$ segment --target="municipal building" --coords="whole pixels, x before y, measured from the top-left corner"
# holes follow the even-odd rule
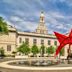
[[[56,48],[59,44],[59,42],[57,40],[56,36],[52,34],[48,34],[48,30],[45,24],[45,17],[43,12],[42,11],[40,15],[40,19],[38,25],[38,26],[35,31],[36,32],[24,32],[18,31],[15,27],[9,26],[8,25],[9,33],[8,35],[3,34],[5,35],[0,35],[0,48],[3,47],[5,51],[5,54],[12,54],[13,51],[16,51],[16,48],[20,46],[22,43],[27,41],[28,42],[30,47],[34,44],[35,44],[39,47],[42,45],[46,46],[44,47],[46,48],[50,46],[55,46]],[[65,52],[64,56],[67,56],[67,48],[65,48],[65,51],[64,54]],[[68,47],[67,45],[66,47]],[[45,52],[46,54],[46,51]]]

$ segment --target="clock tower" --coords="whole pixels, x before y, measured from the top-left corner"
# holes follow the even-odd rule
[[[41,12],[39,24],[36,30],[36,33],[45,34],[49,33],[48,32],[48,31],[45,25],[45,19],[44,12]]]

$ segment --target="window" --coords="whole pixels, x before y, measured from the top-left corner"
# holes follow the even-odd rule
[[[44,45],[44,40],[41,40],[41,44]]]
[[[19,38],[19,43],[23,42],[22,41],[22,38]]]
[[[57,45],[57,41],[54,41],[54,45]]]
[[[49,39],[48,41],[48,45],[51,45],[51,41]]]
[[[33,44],[37,44],[37,40],[35,39],[33,39]]]
[[[11,45],[7,45],[7,51],[11,51]]]
[[[25,38],[25,42],[28,43],[29,43],[29,38]]]

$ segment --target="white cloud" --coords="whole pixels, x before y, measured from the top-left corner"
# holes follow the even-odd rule
[[[65,28],[64,27],[64,25],[62,24],[60,24],[56,26],[56,28],[61,29]]]
[[[17,16],[11,16],[10,19],[12,21],[24,21],[22,19]]]
[[[40,14],[39,11],[45,7],[48,7],[44,5],[46,4],[42,2],[44,1],[40,0],[33,0],[35,1],[31,0],[32,1],[28,0],[21,0],[23,1],[19,0],[3,0],[3,1],[11,6],[12,6],[13,10],[12,8],[11,10],[13,13],[10,19],[12,21],[16,23],[17,24],[15,24],[17,28],[23,30],[27,30],[34,31],[36,28],[38,24],[39,23],[28,21],[27,18],[30,18],[32,20],[35,18],[39,18]],[[66,16],[62,14],[62,11],[61,13],[56,11],[54,11],[51,9],[48,11],[46,10],[47,13],[45,14],[45,18],[47,26],[49,30],[48,30],[51,34],[53,30],[54,31],[56,29],[63,29],[67,30],[72,27],[71,23],[72,25],[72,16]],[[52,4],[55,2],[59,1],[60,2],[64,2],[68,5],[71,6],[72,4],[72,0],[49,0],[46,2],[50,1],[48,2],[52,2]],[[39,5],[40,9],[36,6]],[[12,25],[14,25],[13,23]]]
[[[65,2],[67,0],[60,0],[60,2]]]
[[[3,0],[3,2],[8,3],[13,3],[15,1],[13,0]]]
[[[46,15],[46,21],[50,23],[51,24],[55,25],[59,24],[57,20],[54,18],[56,17],[55,14],[57,13],[52,12],[48,12]],[[57,15],[57,17],[61,17],[59,16]]]
[[[65,16],[58,12],[49,12],[49,16],[50,15],[55,18],[65,18]]]
[[[72,24],[72,21],[70,19],[72,19],[72,16],[66,16],[61,14],[61,13],[58,12],[49,12],[46,14],[46,22],[47,22],[47,25],[49,30],[49,33],[53,33],[53,31],[56,31],[57,30],[58,31],[58,30],[64,30],[64,31],[67,31],[72,28],[72,25],[71,25]],[[68,21],[68,22],[65,22]],[[61,21],[61,20],[63,20]],[[60,20],[60,21],[59,21]],[[70,20],[70,21],[69,20]],[[71,21],[71,22],[70,22]]]
[[[20,30],[24,31],[28,30],[31,31],[35,31],[35,30],[37,27],[37,23],[35,22],[26,21],[21,18],[17,16],[13,16],[9,19],[11,19],[11,21],[15,22],[15,27]]]
[[[44,2],[43,4],[42,0],[37,0],[35,1],[41,5],[42,8],[44,6]]]
[[[72,0],[60,0],[60,2],[65,2],[68,6],[72,6]]]
[[[68,16],[68,17],[65,16],[60,13],[56,12],[50,12],[46,14],[46,18],[45,18],[47,22],[46,22],[48,29],[49,33],[53,33],[54,29],[61,29],[68,30],[68,27],[65,26],[63,22],[62,24],[62,22],[55,19],[56,18],[60,18],[65,19],[72,18]],[[25,21],[24,18],[22,20],[20,17],[16,16],[12,16],[11,19],[11,20],[20,22],[16,24],[15,24],[18,29],[22,30],[26,31],[24,30],[35,31],[36,27],[37,29],[38,23],[35,22]],[[52,25],[53,28],[52,29],[48,28]],[[40,15],[36,13],[35,15],[39,16],[37,15]],[[70,25],[69,28],[71,27]]]
[[[37,27],[38,26],[34,23],[30,22],[24,22],[19,25],[17,26],[20,27],[21,27],[20,30],[27,31],[27,30],[33,32],[34,32]]]
[[[41,12],[36,11],[34,12],[33,13],[31,9],[31,12],[25,12],[22,10],[15,10],[13,11],[16,15],[24,17],[25,15],[25,17],[30,16],[28,17],[32,16],[39,17],[40,13]]]

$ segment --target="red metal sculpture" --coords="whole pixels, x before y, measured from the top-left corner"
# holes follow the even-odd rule
[[[59,53],[60,51],[65,45],[69,44],[69,48],[68,51],[69,49],[68,54],[70,53],[70,47],[71,49],[70,45],[72,44],[72,29],[69,35],[70,36],[63,35],[56,32],[54,32],[60,44],[57,49],[55,54],[55,58]]]

